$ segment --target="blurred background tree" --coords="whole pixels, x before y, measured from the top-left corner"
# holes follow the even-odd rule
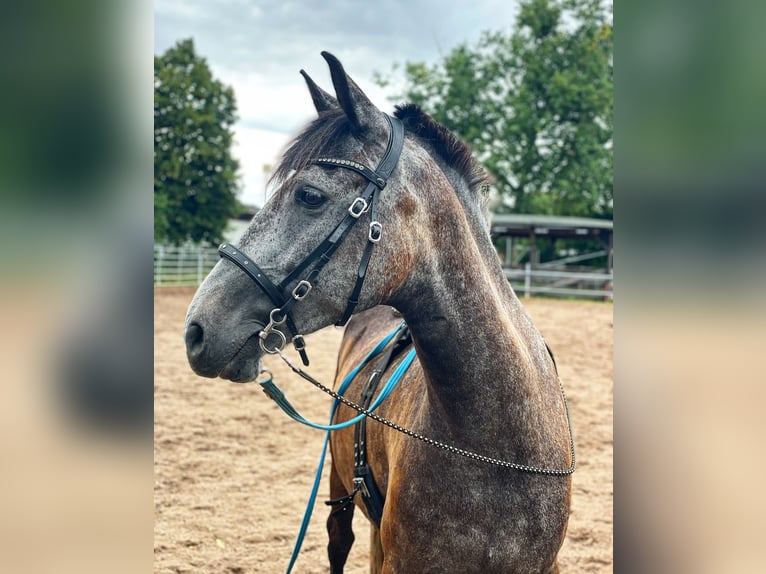
[[[437,120],[469,142],[487,169],[492,173],[501,201],[495,211],[612,218],[613,158],[612,154],[613,112],[613,28],[610,9],[597,0],[526,0],[521,3],[518,17],[511,32],[485,32],[475,46],[459,45],[434,66],[410,62],[404,65],[404,90],[394,98],[417,103]],[[376,83],[387,87],[399,71],[396,65],[390,75],[376,74]]]
[[[236,119],[236,104],[232,88],[214,79],[206,60],[195,53],[193,39],[182,40],[154,60],[154,241],[180,244],[188,241],[213,244],[219,243],[228,220],[238,212],[238,163],[231,155],[233,135],[232,126]]]

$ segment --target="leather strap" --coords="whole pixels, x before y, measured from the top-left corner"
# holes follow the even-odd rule
[[[218,250],[220,256],[233,262],[257,283],[260,288],[264,291],[271,300],[273,304],[279,307],[284,303],[284,295],[281,289],[276,286],[260,268],[259,266],[246,255],[230,244],[221,244]]]
[[[312,271],[312,277],[315,278],[321,270],[328,262],[359,218],[348,213],[324,241],[323,241],[281,282],[279,287],[284,290],[289,284],[298,279],[306,269],[313,266]],[[355,202],[360,199],[368,206],[372,200],[372,192],[377,188],[372,184],[368,184],[368,187],[363,194],[359,196]]]
[[[372,198],[370,224],[367,243],[360,262],[354,287],[348,299],[346,308],[342,317],[335,325],[344,326],[349,320],[357,306],[374,246],[382,238],[382,226],[378,220],[377,211],[379,194],[374,194]],[[386,116],[390,126],[391,136],[383,159],[378,167],[378,174],[387,179],[394,170],[403,146],[404,132],[403,124],[396,118],[392,119]]]
[[[367,461],[366,445],[367,441],[366,428],[367,419],[365,418],[354,425],[354,491],[348,495],[352,499],[356,492],[360,492],[362,500],[372,521],[379,525],[382,516],[385,499],[378,488],[371,468]],[[390,366],[398,355],[412,344],[412,339],[409,329],[405,328],[399,336],[376,364],[369,378],[362,391],[360,405],[365,409],[369,408],[378,385],[384,373]],[[344,506],[348,504],[345,500],[336,502],[344,502]]]
[[[385,186],[387,177],[373,171],[364,165],[352,160],[342,160],[330,158],[319,158],[312,160],[312,163],[329,166],[346,168],[354,171],[366,178],[369,182],[375,184],[381,191]]]

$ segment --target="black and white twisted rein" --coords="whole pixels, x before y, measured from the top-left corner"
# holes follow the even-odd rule
[[[568,426],[571,463],[569,469],[553,469],[543,468],[497,459],[476,453],[426,437],[389,420],[370,411],[330,389],[295,365],[280,349],[277,353],[287,365],[297,374],[336,400],[369,418],[412,438],[454,454],[482,462],[527,473],[554,476],[567,476],[573,474],[576,468],[576,461],[574,441],[568,403],[562,383],[558,380],[564,403]]]

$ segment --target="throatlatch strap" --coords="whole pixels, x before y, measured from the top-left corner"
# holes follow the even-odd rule
[[[371,180],[368,189],[372,188],[372,195],[370,211],[370,224],[367,243],[360,262],[354,287],[348,299],[346,308],[341,319],[334,325],[343,327],[349,320],[357,306],[374,246],[381,239],[382,231],[382,226],[378,220],[377,215],[378,201],[380,194],[371,186],[377,182]],[[385,155],[377,171],[378,178],[382,177],[383,186],[394,170],[403,145],[404,133],[403,125],[399,119],[386,116],[391,129],[391,133]],[[379,189],[383,188],[378,184]]]
[[[343,315],[339,321],[335,323],[335,326],[345,326],[349,320],[357,306],[363,285],[369,263],[375,243],[369,240],[365,247],[360,263],[354,287],[347,301],[347,305]]]

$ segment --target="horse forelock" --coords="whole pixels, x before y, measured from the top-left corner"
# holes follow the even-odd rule
[[[271,176],[271,180],[278,183],[287,179],[291,173],[300,171],[309,166],[314,159],[324,156],[338,156],[343,157],[343,142],[353,134],[353,127],[342,109],[338,108],[324,111],[303,130],[299,135],[294,138],[283,154],[279,164]]]

